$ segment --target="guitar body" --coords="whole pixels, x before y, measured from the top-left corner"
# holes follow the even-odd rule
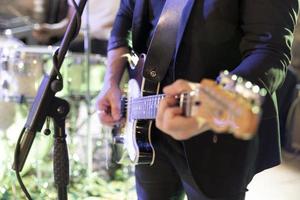
[[[146,164],[151,165],[154,163],[155,153],[151,140],[151,129],[153,124],[153,120],[149,119],[141,119],[137,120],[131,118],[131,113],[130,113],[131,108],[127,107],[125,131],[125,145],[128,151],[130,159],[134,164]],[[148,81],[142,77],[144,61],[145,61],[145,55],[142,54],[139,59],[138,64],[134,67],[129,67],[129,75],[130,79],[128,84],[128,88],[127,97],[128,101],[142,97],[150,95],[154,95],[158,94],[159,88],[159,83],[154,83]],[[134,104],[130,105],[128,102],[127,106],[135,106]]]

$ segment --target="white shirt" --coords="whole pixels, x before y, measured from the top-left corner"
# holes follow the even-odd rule
[[[118,9],[120,4],[120,0],[89,0],[87,1],[89,8],[89,20],[88,18],[89,28],[90,34],[92,38],[103,39],[107,40],[109,38],[113,23]],[[87,4],[83,12],[81,20],[81,30],[85,30],[87,23]],[[72,0],[68,0],[69,5],[73,6]],[[79,3],[79,0],[74,0],[78,3]]]

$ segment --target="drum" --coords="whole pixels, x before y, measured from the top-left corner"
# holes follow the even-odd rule
[[[9,60],[9,72],[13,78],[11,85],[10,92],[12,96],[23,96],[27,98],[33,98],[36,94],[42,78],[45,72],[45,65],[47,61],[52,57],[53,52],[55,49],[51,46],[47,47],[41,46],[24,46],[26,47],[21,47],[16,50]]]
[[[60,70],[63,76],[64,82],[64,89],[59,93],[63,96],[83,96],[87,95],[88,87],[90,88],[90,96],[96,96],[102,87],[104,77],[106,61],[106,58],[98,54],[94,54],[90,55],[90,66],[88,67],[85,62],[86,59],[84,54],[76,53],[69,53],[66,57],[63,65]],[[90,77],[88,81],[88,79],[88,72]]]
[[[35,97],[39,84],[44,73],[44,66],[45,62],[50,58],[54,49],[53,47],[27,46],[15,39],[11,38],[0,38],[0,67],[0,82],[1,86],[0,95],[0,112],[6,114],[0,116],[0,129],[4,130],[8,128],[15,120],[16,110],[17,103],[29,102]]]
[[[11,87],[13,80],[14,80],[12,75],[9,71],[10,67],[10,59],[13,55],[16,49],[23,46],[24,44],[20,41],[14,38],[0,36],[0,91],[0,114],[1,112],[0,119],[0,130],[5,130],[13,124],[15,120],[16,113],[16,109],[15,105],[11,100]]]
[[[4,36],[0,35],[0,49],[15,49],[21,46],[24,46],[24,43],[21,41],[15,38],[8,36]]]

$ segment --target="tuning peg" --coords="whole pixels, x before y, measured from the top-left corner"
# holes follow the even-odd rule
[[[245,87],[248,89],[251,89],[253,85],[252,84],[250,81],[246,81],[245,83]]]
[[[238,76],[234,74],[234,75],[231,76],[231,78],[233,81],[237,81],[238,80]]]
[[[238,83],[242,84],[244,81],[242,77],[238,77],[237,79],[237,83]]]
[[[256,105],[253,105],[251,111],[255,114],[259,114],[260,112],[260,106]]]
[[[223,75],[228,76],[229,75],[229,71],[228,70],[224,70],[222,73]]]
[[[263,88],[261,88],[259,92],[259,93],[262,97],[266,96],[267,92],[267,90]]]
[[[253,93],[258,94],[260,91],[260,87],[256,85],[255,84],[252,88]]]

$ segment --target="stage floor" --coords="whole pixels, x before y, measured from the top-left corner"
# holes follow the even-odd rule
[[[248,187],[249,191],[248,191],[246,196],[246,200],[300,200],[300,155],[297,156],[284,151],[282,152],[283,158],[283,163],[278,166],[264,171],[256,175]]]

